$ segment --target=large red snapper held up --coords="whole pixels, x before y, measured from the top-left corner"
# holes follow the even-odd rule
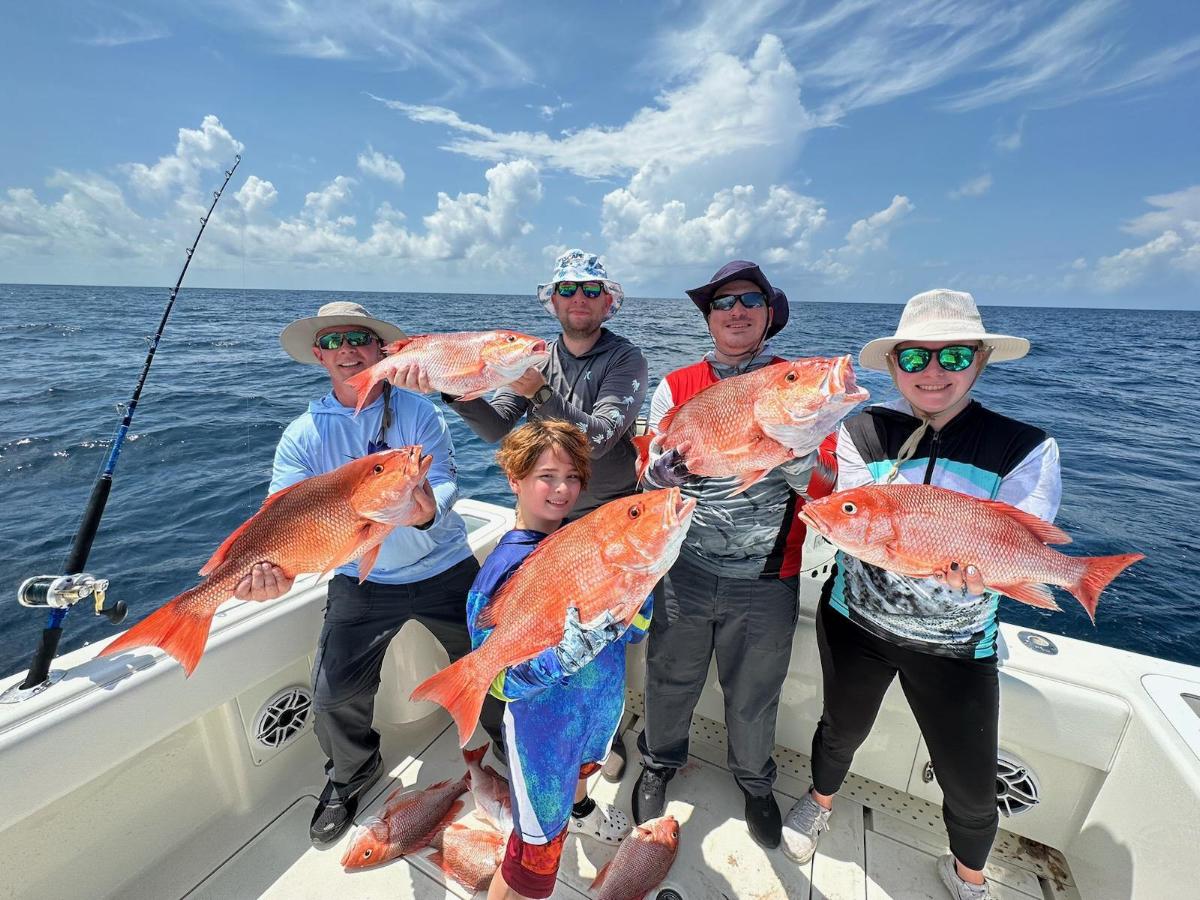
[[[857,386],[850,355],[833,358],[804,358],[763,367],[747,374],[729,377],[707,387],[667,413],[654,431],[634,441],[639,451],[639,477],[646,471],[651,444],[664,453],[687,441],[692,445],[685,458],[688,471],[701,477],[740,476],[739,494],[766,475],[770,470],[817,447],[858,404],[870,398],[868,391]]]
[[[1035,516],[999,501],[982,500],[932,485],[868,485],[841,491],[804,505],[799,517],[845,552],[871,564],[896,573],[919,578],[945,574],[952,563],[977,566],[988,588],[1040,609],[1060,610],[1046,584],[1062,587],[1078,599],[1094,622],[1100,593],[1124,568],[1145,557],[1139,553],[1099,557],[1070,557],[1046,545],[1070,543],[1067,533]]]
[[[600,870],[591,887],[598,900],[641,900],[665,879],[677,855],[679,836],[679,825],[672,815],[650,820],[635,828],[622,842],[614,858]]]
[[[478,616],[477,626],[494,629],[481,646],[420,684],[411,694],[413,700],[433,700],[449,711],[458,725],[460,746],[465,746],[476,725],[482,704],[494,677],[505,668],[532,658],[562,640],[568,608],[575,607],[582,622],[591,623],[607,611],[628,627],[657,581],[673,565],[694,513],[695,500],[682,498],[678,487],[613,500],[545,538],[523,562]]]
[[[485,890],[504,859],[507,839],[504,835],[490,827],[475,828],[459,822],[451,824],[432,839],[429,844],[435,851],[427,858],[436,866],[469,891],[477,892]]]
[[[356,412],[360,411],[374,385],[385,380],[395,383],[396,371],[402,366],[414,363],[421,365],[435,390],[458,396],[461,400],[475,399],[517,379],[529,369],[543,364],[549,357],[546,343],[541,339],[513,331],[498,330],[492,331],[417,335],[389,344],[384,359],[347,381],[357,394]]]
[[[365,580],[376,560],[381,542],[396,526],[412,524],[420,513],[411,495],[427,476],[433,457],[421,455],[421,446],[415,445],[381,451],[349,462],[328,473],[308,478],[267,497],[259,511],[228,536],[198,573],[206,580],[176,597],[111,642],[99,655],[109,656],[134,647],[156,645],[176,659],[190,677],[204,652],[212,619],[218,607],[233,596],[235,588],[257,562],[270,561],[291,578],[303,573],[325,573],[359,557],[359,581]]]
[[[397,789],[387,799],[383,810],[378,815],[366,818],[355,832],[341,860],[341,865],[348,869],[370,868],[429,846],[439,832],[448,826],[465,806],[460,797],[468,790],[470,775],[465,773],[457,782],[443,781],[422,790]]]

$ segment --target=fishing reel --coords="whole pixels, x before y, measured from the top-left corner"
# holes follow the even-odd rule
[[[127,604],[122,601],[115,601],[112,606],[104,606],[109,580],[96,578],[86,572],[73,575],[44,575],[27,578],[18,589],[18,601],[23,607],[36,608],[66,609],[89,597],[94,599],[94,614],[107,618],[114,625],[122,622],[127,614]]]

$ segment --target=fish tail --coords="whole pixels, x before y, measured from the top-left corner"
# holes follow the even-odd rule
[[[430,677],[415,688],[409,698],[413,700],[430,700],[440,705],[450,713],[458,726],[460,747],[465,746],[475,729],[492,677],[480,664],[481,660],[472,652]]]
[[[194,671],[205,649],[216,606],[202,603],[186,603],[209,585],[203,584],[179,595],[122,634],[100,652],[100,656],[110,656],[125,650],[145,646],[157,646],[178,661],[189,677]]]
[[[347,380],[347,384],[355,391],[357,400],[355,408],[355,416],[359,413],[365,404],[367,398],[378,379],[377,374],[372,367],[356,374]]]
[[[472,764],[479,765],[487,752],[488,744],[484,744],[473,750],[462,749],[462,755],[469,769]]]
[[[645,474],[649,466],[650,446],[656,436],[653,431],[648,431],[646,434],[632,438],[633,445],[637,452],[636,476],[639,483]]]
[[[1095,613],[1100,594],[1126,567],[1145,558],[1143,553],[1131,553],[1111,556],[1080,558],[1079,562],[1084,563],[1079,579],[1065,588],[1081,602],[1095,625]]]

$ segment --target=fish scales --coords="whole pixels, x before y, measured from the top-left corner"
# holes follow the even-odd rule
[[[468,790],[469,776],[465,775],[456,782],[443,781],[422,790],[397,789],[386,800],[383,810],[376,816],[367,818],[355,832],[341,862],[345,868],[365,868],[375,866],[426,847],[436,836],[461,810],[464,804],[458,798]]]

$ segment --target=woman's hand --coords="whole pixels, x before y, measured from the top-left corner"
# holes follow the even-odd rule
[[[970,595],[980,595],[986,590],[986,586],[977,566],[973,565],[964,566],[957,562],[952,562],[948,570],[935,573],[935,577],[947,585],[951,590],[962,591]]]

